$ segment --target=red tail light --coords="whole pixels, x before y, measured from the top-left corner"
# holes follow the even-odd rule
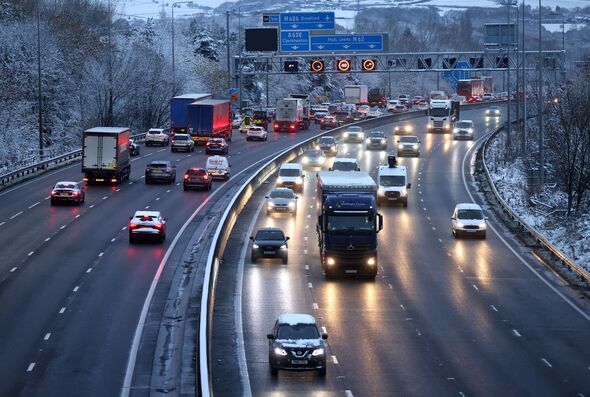
[[[295,124],[291,124],[290,127],[291,129],[295,129]]]
[[[155,228],[159,230],[162,230],[163,226],[161,223],[158,223],[154,225]]]
[[[80,196],[80,192],[79,191],[75,191],[77,192],[74,192],[75,197],[76,196]]]
[[[274,124],[274,128],[279,128],[279,124]]]
[[[89,179],[85,177],[84,179],[83,177],[83,181],[85,182],[88,182]]]
[[[203,179],[208,180],[208,175],[204,175]]]
[[[53,196],[57,194],[55,191],[51,191],[51,195]]]
[[[135,223],[129,223],[129,229],[132,230],[139,228],[139,225]]]

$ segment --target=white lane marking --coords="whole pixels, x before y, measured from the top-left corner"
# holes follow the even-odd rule
[[[86,273],[90,273],[93,269],[92,268],[88,268],[86,272]]]
[[[547,360],[548,359],[542,358],[542,360],[541,360],[544,364],[550,368],[552,368],[552,367],[551,363]]]
[[[314,301],[313,306],[314,310],[319,310],[319,305],[315,302]]]
[[[345,390],[345,393],[347,397],[354,397],[352,391],[350,390]]]
[[[51,333],[46,333],[45,337],[44,335],[44,340],[46,341],[50,339],[51,335]]]
[[[106,200],[108,197],[109,196],[104,196],[103,195],[102,200]]]
[[[39,204],[41,203],[39,202],[37,202],[33,204],[28,207],[30,209],[31,209],[38,205]]]
[[[6,222],[2,222],[1,224],[0,222],[0,226],[4,225],[5,223]]]
[[[117,239],[115,238],[113,238],[112,237],[111,242],[113,242]]]
[[[104,252],[101,252],[97,255],[100,257],[102,257],[104,254]]]
[[[149,209],[150,206],[148,205],[149,206],[145,206],[145,209]]]
[[[43,199],[46,200],[47,200],[51,198],[51,196],[48,196]]]
[[[434,231],[437,229],[433,226],[432,225],[432,230]]]
[[[130,185],[131,185],[135,182],[132,181],[127,184]]]
[[[305,228],[308,229],[309,229],[309,225],[306,225]]]
[[[23,213],[23,211],[21,211],[17,213],[10,217],[9,219],[11,219],[11,220],[17,217]]]
[[[79,286],[75,286],[77,287],[74,287],[73,292],[77,292],[79,290]]]
[[[125,227],[122,227],[121,231],[122,229],[123,231],[127,229],[127,226],[123,226]]]
[[[426,211],[426,209],[427,208],[423,207],[423,210]]]
[[[423,202],[423,199],[421,197],[420,201]]]
[[[392,290],[393,288],[392,284],[389,283],[388,285],[389,289],[391,289]]]
[[[140,178],[140,179],[145,178],[145,175],[142,175]]]
[[[149,153],[145,155],[142,157],[147,157],[153,155],[153,153]]]
[[[450,257],[453,255],[449,252],[447,252],[447,255]]]
[[[305,265],[305,270],[309,270],[309,265]]]
[[[306,235],[304,238],[304,241],[307,241],[308,239],[308,238]]]
[[[31,363],[30,363],[27,369],[27,372],[32,372],[36,364],[37,363],[33,362]]]
[[[79,218],[80,216],[80,214],[77,214],[75,217],[75,219]]]
[[[491,305],[491,307],[494,311],[498,312],[499,310],[493,305]]]
[[[472,286],[475,290],[479,291],[479,288],[474,284],[472,284]]]
[[[462,274],[464,272],[462,268],[460,267],[458,267],[458,269]]]
[[[156,152],[162,152],[166,150],[167,149],[161,149]]]
[[[404,305],[402,304],[400,304],[400,306],[402,309],[402,310],[406,311],[406,309]]]
[[[160,199],[160,197],[158,197],[154,200],[157,201],[161,200]]]
[[[172,191],[169,189],[165,191],[167,192],[165,193],[168,193]]]
[[[548,281],[543,277],[509,244],[495,227],[490,223],[488,223],[489,226],[496,235],[504,244],[520,261],[523,264],[547,286],[572,308],[588,321],[590,321],[590,315],[587,314],[572,301],[559,291]],[[462,177],[465,188],[472,202],[476,202],[472,194],[468,188],[468,186],[465,175],[465,163],[468,155],[472,149],[478,146],[479,141],[483,140],[488,135],[484,135],[469,148],[464,157],[462,163]]]
[[[306,248],[304,251],[304,254],[308,254],[308,250]]]
[[[17,270],[17,267],[13,267],[10,271],[11,272],[13,272]]]
[[[179,182],[175,185],[179,186],[180,184],[180,182]]]
[[[60,231],[61,230],[65,229],[67,225],[63,225],[60,227]]]
[[[59,314],[63,314],[65,312],[66,308],[64,307],[62,307],[59,312]]]
[[[32,256],[34,253],[34,251],[32,251],[28,253],[28,256]]]
[[[308,282],[308,288],[311,288],[309,289],[313,288],[313,284],[310,282]]]
[[[334,355],[330,356],[332,357],[332,360],[334,364],[338,365],[339,363],[337,357]]]
[[[309,214],[308,213],[307,218],[311,218],[311,214]]]
[[[322,333],[326,333],[327,335],[327,330],[325,326],[322,326],[321,329],[322,329]]]
[[[439,242],[441,243],[444,241],[440,238],[438,238]]]
[[[421,336],[422,335],[420,330],[417,328],[416,330],[417,336]]]
[[[516,329],[512,329],[513,334],[518,337],[521,337],[521,335]]]
[[[118,192],[122,189],[119,188],[115,190],[117,191],[115,192]]]
[[[154,276],[143,305],[135,331],[128,358],[123,384],[120,395],[122,397],[128,397],[131,390],[131,385],[138,351],[143,329],[155,289],[165,265],[182,234],[201,210],[221,189],[217,189],[207,197],[203,203],[197,208],[185,222],[177,233],[162,259]],[[243,173],[263,162],[277,155],[274,153],[259,160],[240,171],[230,178],[231,181]],[[251,397],[251,391],[246,367],[246,379],[242,381],[244,386],[246,383],[248,387],[243,389],[246,397]],[[201,310],[207,310],[203,306]]]

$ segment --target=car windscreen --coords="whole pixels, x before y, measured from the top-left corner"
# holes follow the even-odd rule
[[[348,132],[362,132],[362,128],[357,126],[353,126],[348,128]]]
[[[358,167],[356,163],[351,162],[335,161],[333,165],[332,170],[335,171],[356,171]]]
[[[498,111],[499,109],[499,107],[490,107],[489,110],[492,111]]]
[[[380,185],[386,187],[397,187],[404,186],[405,184],[405,177],[402,175],[382,175],[380,178]]]
[[[165,163],[152,163],[148,165],[150,166],[148,167],[153,168],[167,168],[167,164]]]
[[[329,144],[334,144],[335,142],[335,138],[333,137],[321,137],[319,143],[320,141],[320,144],[328,145]]]
[[[312,158],[318,157],[322,157],[324,156],[323,151],[319,150],[312,150],[307,152],[306,151],[305,155]]]
[[[209,138],[208,143],[213,144],[217,144],[215,145],[222,144],[223,144],[223,140],[217,139],[210,139]]]
[[[296,177],[301,175],[300,170],[295,168],[283,168],[279,170],[279,176],[292,177]]]
[[[417,143],[418,141],[419,140],[415,137],[401,137],[399,141],[401,142],[399,143]]]
[[[461,209],[457,211],[457,218],[460,219],[467,219],[480,220],[484,218],[483,215],[482,211],[478,209]]]
[[[55,186],[56,189],[76,189],[78,188],[77,185],[73,184],[68,184],[60,183]]]
[[[274,190],[270,193],[269,197],[272,198],[281,198],[290,199],[295,197],[293,192],[289,190]]]
[[[437,117],[441,117],[448,116],[449,114],[449,109],[441,108],[433,108],[429,110],[429,114],[432,116]]]
[[[373,216],[362,214],[357,214],[353,215],[329,215],[327,221],[327,227],[328,231],[332,232],[345,234],[350,232],[359,233],[371,233],[375,228],[375,222]]]
[[[198,170],[189,169],[188,171],[187,169],[187,174],[192,175],[202,176],[207,174],[207,171],[203,169],[196,169]]]
[[[310,339],[319,339],[319,333],[316,326],[312,324],[294,324],[296,325],[283,324],[278,327],[277,335],[277,339],[299,340]]]
[[[457,128],[471,128],[472,126],[473,125],[469,122],[459,122],[456,124]]]
[[[181,135],[177,135],[174,137],[174,141],[187,141],[190,139],[188,138],[190,137]]]
[[[371,132],[370,134],[370,138],[384,138],[385,136],[386,135],[382,132]]]
[[[270,231],[266,230],[268,231],[258,231],[256,235],[255,240],[284,240],[284,236],[282,232],[280,231]]]

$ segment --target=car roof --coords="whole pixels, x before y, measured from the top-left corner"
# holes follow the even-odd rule
[[[273,191],[289,191],[293,192],[293,190],[289,188],[281,187],[276,187],[271,190]]]
[[[144,216],[157,217],[161,215],[160,211],[136,211],[134,215],[134,217],[142,217]]]
[[[151,161],[148,165],[152,165],[161,164],[166,165],[171,164],[170,161],[166,160],[153,160],[155,161]]]
[[[181,137],[189,137],[189,134],[186,134],[178,133],[174,135],[174,139],[175,138],[180,136]]]
[[[164,131],[163,129],[153,128],[152,128],[147,131],[149,132],[157,132],[159,133]]]
[[[280,315],[277,321],[280,324],[296,325],[301,324],[311,324],[315,325],[316,321],[314,317],[307,314],[303,314],[291,313],[289,314],[284,314]]]
[[[479,205],[478,205],[474,203],[458,203],[455,208],[458,210],[467,209],[483,210],[482,209]]]
[[[298,169],[302,168],[302,165],[299,163],[283,163],[280,167],[280,168],[285,169]]]
[[[78,183],[79,182],[69,181],[60,181],[56,183],[56,185],[59,184],[72,184],[77,185]]]
[[[369,134],[379,133],[380,134],[385,134],[385,132],[384,131],[376,130],[372,130],[374,131],[370,131]]]
[[[457,122],[464,122],[473,123],[473,121],[471,120],[460,120]]]
[[[400,136],[399,139],[402,140],[400,139],[414,138],[419,141],[418,136],[412,135],[406,135],[404,136]]]
[[[335,140],[337,139],[333,136],[323,136],[319,138],[321,139],[319,140],[324,139],[328,138],[327,139]]]
[[[347,162],[354,163],[356,164],[358,162],[356,158],[338,157],[334,159],[334,163],[337,162]]]
[[[358,126],[352,126],[348,127],[349,132],[350,131],[353,130],[357,131],[355,130],[358,130],[362,131],[363,130],[362,127]]]

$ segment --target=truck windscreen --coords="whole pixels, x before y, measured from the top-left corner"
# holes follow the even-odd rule
[[[450,112],[449,109],[443,108],[433,108],[429,110],[429,115],[435,117],[443,117],[448,116]]]
[[[375,230],[375,221],[373,215],[356,214],[354,215],[332,215],[328,216],[327,225],[327,229],[329,232],[345,234],[348,233],[365,233],[369,234]]]

